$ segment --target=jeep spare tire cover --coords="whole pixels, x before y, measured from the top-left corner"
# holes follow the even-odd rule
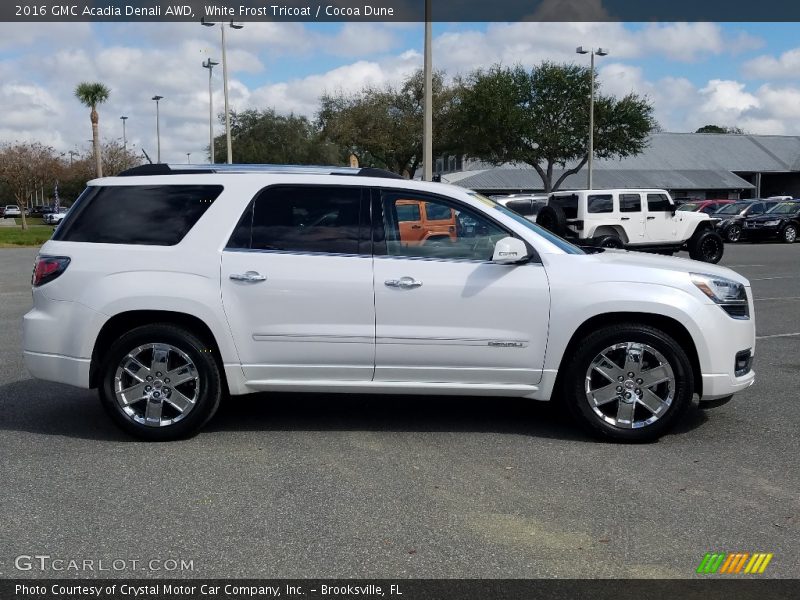
[[[540,209],[535,222],[540,226],[557,235],[562,236],[566,231],[566,216],[563,210],[557,206],[546,205]]]

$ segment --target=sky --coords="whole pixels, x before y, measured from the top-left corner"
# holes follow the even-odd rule
[[[693,131],[705,124],[736,126],[753,133],[800,136],[800,23],[436,23],[433,27],[433,65],[450,77],[495,64],[532,66],[543,61],[588,63],[588,57],[574,54],[576,45],[607,48],[610,54],[597,60],[601,92],[620,96],[632,91],[652,99],[657,120],[665,131]],[[100,108],[100,137],[122,139],[121,116],[126,115],[129,148],[144,149],[156,160],[156,127],[154,95],[160,95],[162,160],[168,162],[207,161],[208,131],[208,71],[200,66],[206,58],[221,58],[219,26],[210,29],[197,23],[0,23],[0,143],[28,140],[52,145],[60,152],[88,149],[91,136],[89,111],[75,100],[73,90],[80,81],[101,81],[111,89],[110,100]],[[247,23],[242,30],[227,30],[231,109],[274,108],[278,113],[314,116],[320,95],[339,91],[354,92],[366,86],[397,83],[422,65],[423,23]],[[222,69],[216,67],[213,80],[215,112],[222,113]],[[217,135],[223,133],[222,125],[215,123]]]

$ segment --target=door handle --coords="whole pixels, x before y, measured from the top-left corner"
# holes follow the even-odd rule
[[[621,220],[624,221],[630,220],[630,217],[621,217]]]
[[[268,278],[254,271],[248,271],[242,274],[230,274],[229,278],[234,281],[251,282],[259,282],[264,281]]]
[[[423,227],[420,225],[411,225],[411,228],[414,229],[420,229]]]
[[[406,276],[399,279],[389,280],[385,280],[385,286],[390,287],[404,289],[412,289],[417,288],[422,286],[422,282]]]
[[[649,216],[648,215],[647,220],[653,220],[657,217],[653,216]]]

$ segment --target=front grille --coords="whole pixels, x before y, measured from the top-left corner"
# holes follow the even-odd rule
[[[751,370],[753,357],[752,355],[751,348],[737,353],[735,357],[735,376],[738,377],[745,375]]]

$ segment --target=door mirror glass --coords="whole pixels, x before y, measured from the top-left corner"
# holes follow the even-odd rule
[[[506,237],[499,240],[495,245],[492,258],[492,262],[500,264],[510,264],[522,262],[529,258],[527,247],[523,241],[517,238],[510,237]]]

